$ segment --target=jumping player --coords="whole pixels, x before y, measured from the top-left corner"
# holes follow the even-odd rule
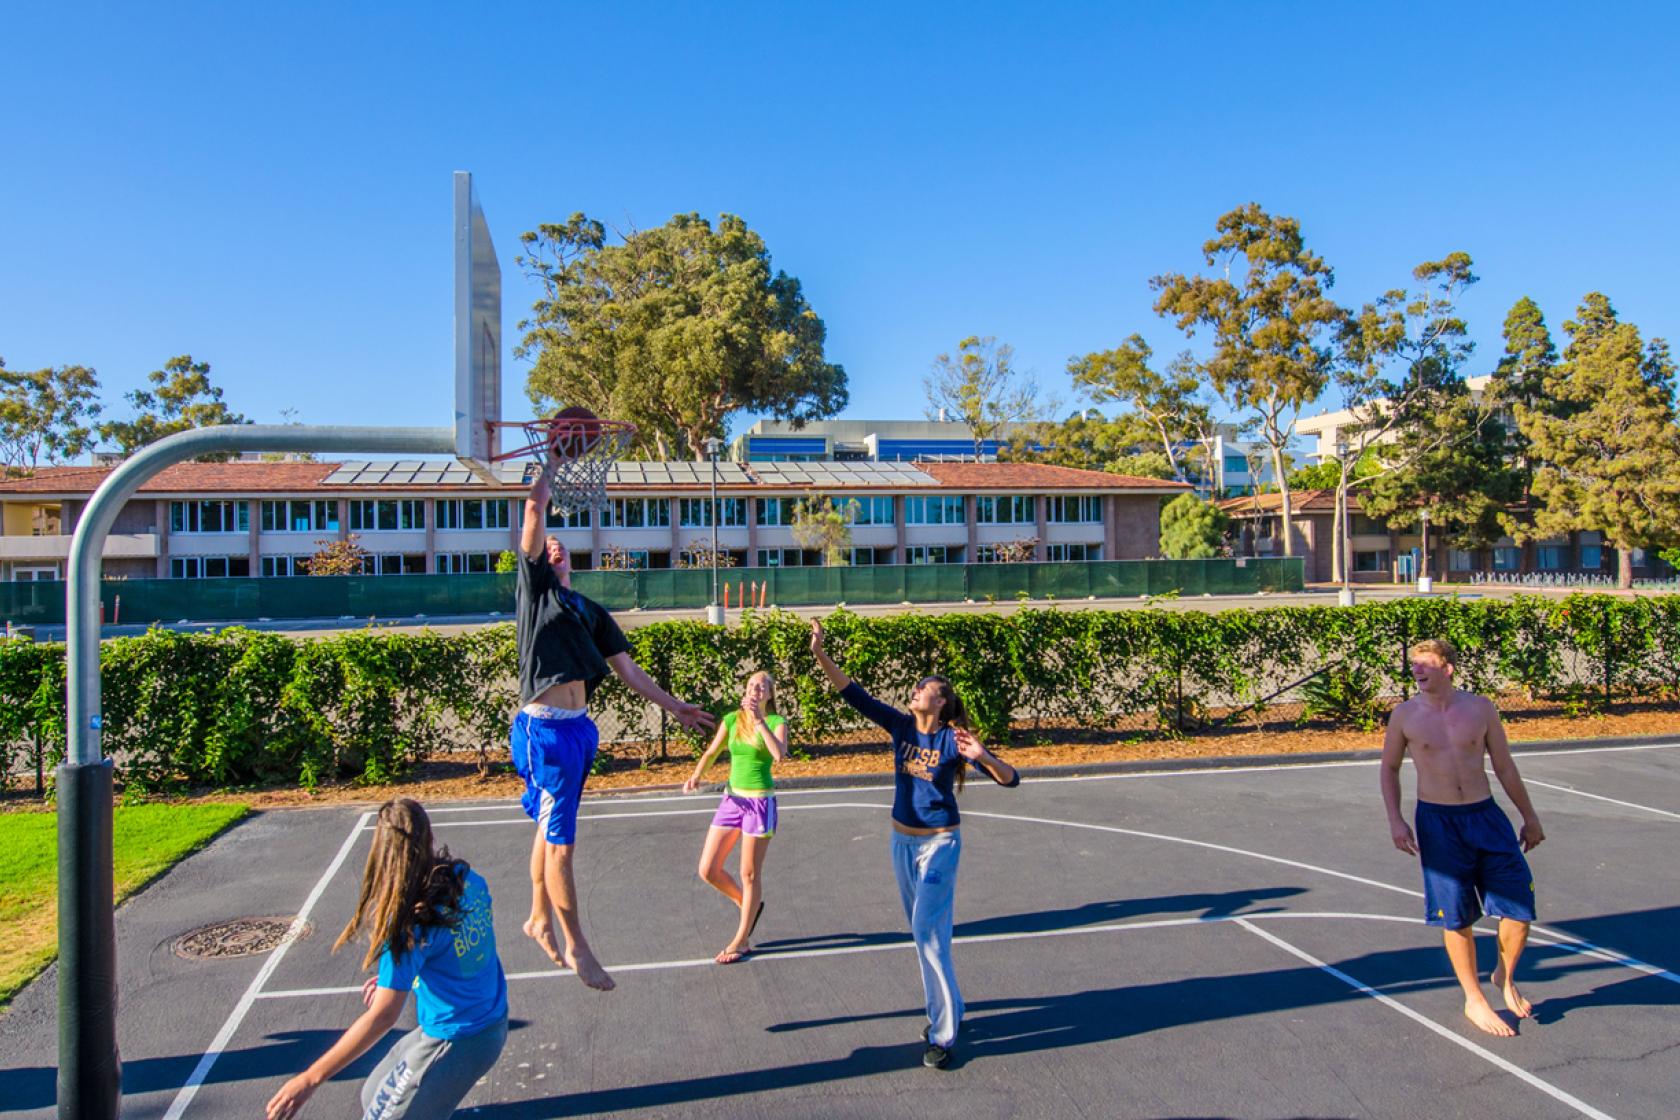
[[[1419,694],[1397,706],[1389,719],[1379,779],[1395,847],[1422,860],[1428,924],[1442,928],[1447,955],[1464,993],[1464,1013],[1481,1031],[1506,1038],[1517,1033],[1492,1009],[1481,988],[1471,926],[1484,913],[1499,918],[1498,961],[1491,978],[1507,1009],[1519,1019],[1530,1017],[1533,1009],[1515,985],[1514,972],[1536,913],[1533,877],[1523,853],[1542,843],[1544,833],[1513,759],[1497,708],[1490,700],[1453,687],[1457,650],[1445,640],[1427,640],[1410,647],[1411,670]],[[1417,773],[1416,833],[1406,825],[1401,811],[1400,766],[1409,750]],[[1493,798],[1484,768],[1484,754],[1523,822],[1519,836]]]
[[[573,853],[579,799],[599,745],[599,732],[586,711],[589,697],[611,669],[631,689],[673,715],[685,729],[710,729],[716,719],[703,709],[670,696],[634,662],[625,635],[605,608],[570,588],[570,557],[559,538],[542,533],[551,488],[546,475],[540,471],[525,504],[518,572],[517,640],[521,709],[514,718],[510,735],[513,764],[527,785],[521,803],[537,825],[531,856],[532,908],[523,929],[557,965],[572,968],[586,985],[606,992],[615,983],[598,962],[584,935],[574,882]],[[556,912],[565,948],[557,944],[553,926]]]
[[[944,676],[925,676],[912,691],[908,713],[877,700],[844,673],[825,651],[823,625],[813,619],[810,648],[824,674],[849,705],[890,734],[894,753],[895,793],[892,811],[892,855],[902,903],[918,950],[928,1022],[924,1035],[923,1065],[943,1069],[950,1061],[964,1010],[951,956],[955,886],[962,844],[956,795],[967,767],[974,766],[1000,786],[1017,787],[1020,777],[1013,767],[994,756],[966,726],[965,707]]]
[[[362,987],[366,1011],[322,1057],[280,1089],[266,1105],[267,1120],[290,1120],[318,1087],[361,1056],[398,1022],[411,989],[416,993],[418,1027],[401,1038],[367,1078],[362,1090],[363,1120],[446,1120],[473,1085],[495,1065],[507,1038],[507,986],[496,948],[490,895],[484,880],[464,862],[452,859],[447,849],[435,850],[428,816],[416,801],[399,798],[381,806],[354,914],[332,948],[336,951],[366,928],[370,942],[363,966],[379,969]]]
[[[730,755],[730,778],[709,829],[699,862],[698,876],[739,906],[739,921],[732,941],[714,958],[718,964],[736,963],[751,953],[750,938],[763,911],[762,876],[764,860],[778,821],[771,766],[788,757],[786,724],[782,717],[772,711],[775,683],[769,672],[757,671],[746,682],[739,710],[725,715],[713,739],[682,788],[692,794],[716,755],[726,746]],[[738,840],[742,846],[739,883],[724,867],[725,861]]]

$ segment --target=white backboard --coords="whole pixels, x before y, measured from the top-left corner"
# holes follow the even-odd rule
[[[488,425],[501,419],[501,365],[502,343],[501,272],[488,227],[468,172],[454,172],[454,327],[456,390],[455,425],[457,456],[473,465],[485,464],[500,451],[499,432]]]

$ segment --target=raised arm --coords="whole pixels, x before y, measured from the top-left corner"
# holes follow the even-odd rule
[[[409,992],[364,985],[364,1000],[368,1008],[322,1057],[318,1059],[305,1071],[289,1080],[268,1102],[266,1112],[267,1120],[286,1120],[295,1115],[317,1088],[360,1057],[398,1022]]]
[[[666,711],[676,718],[683,727],[690,730],[708,730],[716,724],[716,718],[700,707],[677,699],[669,694],[647,675],[628,652],[622,652],[607,658],[608,664],[614,672],[629,688]]]
[[[813,618],[811,622],[810,648],[820,668],[831,684],[837,690],[844,690],[852,683],[851,678],[843,672],[827,653],[825,647],[825,634],[821,621]]]
[[[549,502],[550,488],[546,472],[539,471],[526,499],[520,537],[521,552],[527,557],[535,558],[545,553],[545,532],[546,510]]]
[[[1013,766],[998,758],[986,748],[979,738],[965,728],[953,728],[958,752],[970,763],[979,769],[999,785],[1012,788],[1019,785],[1019,773]]]
[[[1521,817],[1523,822],[1519,835],[1523,851],[1529,851],[1543,841],[1544,835],[1537,815],[1510,751],[1507,736],[1497,709],[1491,701],[1484,701],[1488,708],[1488,722],[1486,736],[1487,752],[1495,775]]]
[[[1389,717],[1379,769],[1381,790],[1391,830],[1392,841],[1398,850],[1414,855],[1419,854],[1411,827],[1405,821],[1401,808],[1400,770],[1406,747],[1403,725],[1403,713],[1397,708]]]
[[[693,773],[683,786],[683,793],[695,793],[705,771],[709,767],[720,751],[726,739],[727,729],[720,723],[707,749],[697,762]]]

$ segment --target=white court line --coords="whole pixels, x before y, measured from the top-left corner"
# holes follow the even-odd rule
[[[1161,919],[1014,933],[982,934],[953,937],[953,945],[1004,942],[1193,926],[1205,926],[1236,921],[1236,916],[1228,916]],[[755,951],[750,960],[767,963],[803,959],[914,949],[914,944],[907,935],[898,935],[894,940],[877,944],[805,949]],[[1347,912],[1280,912],[1245,916],[1259,920],[1312,919],[1354,919],[1424,925],[1422,918]],[[713,957],[664,961],[603,965],[611,973],[675,970],[717,966]],[[280,999],[359,994],[360,984],[352,986],[278,990],[260,993],[259,999]],[[573,977],[572,971],[550,968],[506,974],[509,982]]]
[[[275,970],[306,924],[309,914],[330,881],[345,861],[372,812],[364,812],[349,832],[337,853],[313,888],[278,946],[273,950],[220,1029],[165,1114],[163,1120],[179,1120],[196,1095],[198,1089],[240,1025],[256,998],[260,996],[262,987]]]
[[[1526,784],[1568,793],[1578,796],[1659,815],[1680,821],[1679,813],[1596,794],[1567,786],[1537,780],[1525,777],[1522,781]]]
[[[643,812],[599,813],[580,814],[577,819],[581,821],[689,815],[707,815],[715,813],[715,807],[709,806],[690,809],[659,810]],[[466,827],[496,825],[531,825],[531,820],[527,817],[487,820],[434,822],[434,829],[449,827]],[[856,808],[885,810],[891,807],[884,804],[843,802],[817,805],[786,806],[787,811],[800,812],[818,809],[845,808]],[[363,826],[363,831],[373,831],[377,826],[372,824]]]
[[[1361,994],[1368,996],[1397,1011],[1429,1030],[1547,1094],[1593,1120],[1614,1120],[1614,1118],[1472,1041],[1440,1025],[1389,996],[1380,992],[1290,943],[1254,925],[1245,918],[1234,918],[1236,924],[1286,952],[1317,967]]]
[[[1165,777],[1217,776],[1278,771],[1374,766],[1381,760],[1373,758],[1309,763],[1282,762],[1235,767],[1210,767],[1103,774],[1035,777],[1027,774],[1023,779],[1035,785],[1147,779]],[[585,804],[611,802],[630,804],[651,804],[716,799],[718,793],[653,795],[639,794],[618,794],[603,791],[586,795]],[[1680,742],[1527,752],[1514,746],[1511,753],[1518,757],[1529,758],[1668,749],[1680,747]],[[778,798],[892,791],[893,784],[777,790]],[[430,814],[480,812],[519,805],[517,799],[493,799],[480,806],[456,806],[428,810]]]

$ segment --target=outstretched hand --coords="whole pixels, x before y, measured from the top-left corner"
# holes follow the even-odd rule
[[[716,717],[704,709],[692,704],[679,701],[677,707],[671,710],[671,713],[685,729],[692,731],[711,730],[716,724]]]
[[[961,756],[970,761],[977,761],[982,758],[988,753],[982,743],[972,732],[965,728],[958,727],[953,729],[954,736],[958,752]]]
[[[821,655],[824,650],[825,631],[820,620],[814,617],[811,621],[810,648],[814,656]]]

